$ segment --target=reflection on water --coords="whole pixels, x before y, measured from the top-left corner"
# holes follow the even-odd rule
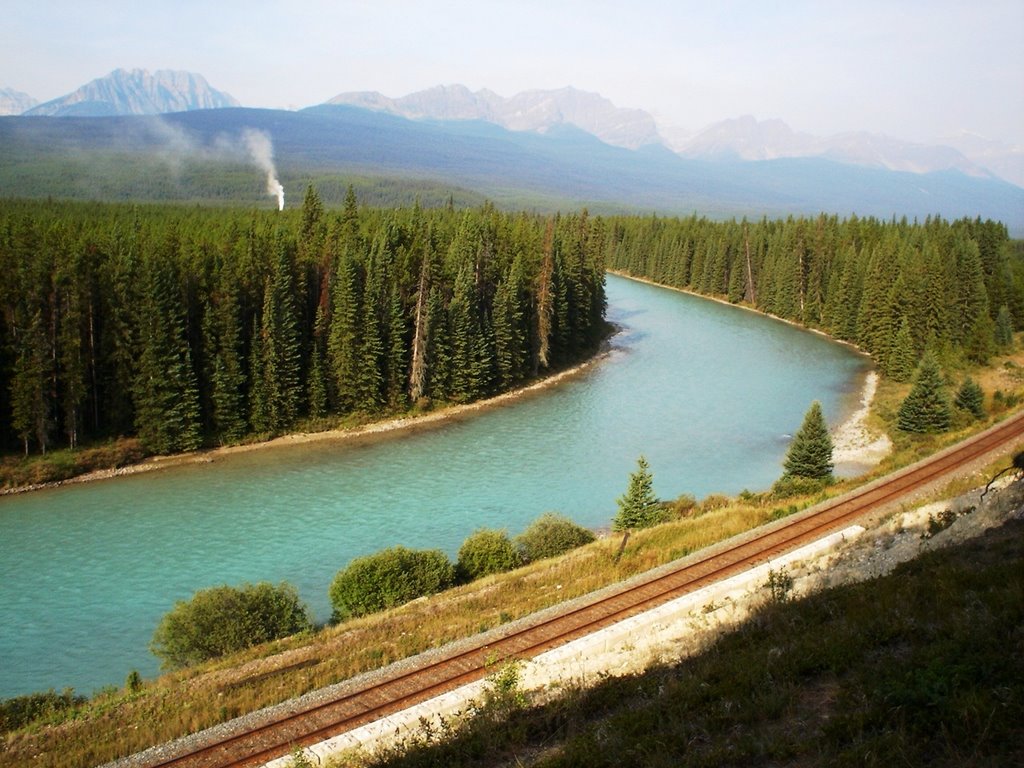
[[[662,498],[766,488],[778,477],[788,441],[812,400],[820,399],[831,424],[854,406],[865,363],[859,356],[818,336],[745,311],[609,276],[609,319],[623,327],[606,359],[581,376],[539,396],[403,434],[356,441],[315,442],[227,456],[211,462],[0,500],[0,697],[69,684],[86,693],[103,684],[120,684],[131,668],[152,676],[158,667],[147,646],[157,621],[175,602],[206,586],[264,580],[293,582],[322,621],[330,615],[326,589],[335,572],[353,557],[396,544],[441,548],[454,556],[462,540],[478,526],[506,528],[514,535],[545,510],[558,510],[595,529],[608,524],[640,453],[649,459],[656,491]]]

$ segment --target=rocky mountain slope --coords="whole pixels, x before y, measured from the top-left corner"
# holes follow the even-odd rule
[[[0,115],[19,115],[30,109],[36,105],[38,101],[28,94],[9,88],[0,88]]]
[[[96,79],[69,94],[31,108],[24,114],[36,116],[86,116],[145,115],[239,106],[238,102],[228,94],[212,88],[201,75],[184,71],[158,70],[152,73],[141,69],[117,69],[105,77]]]
[[[412,119],[449,120],[479,120],[495,124],[514,131],[546,132],[557,126],[572,125],[599,138],[606,143],[631,149],[662,142],[653,117],[643,110],[618,108],[611,101],[597,94],[568,87],[556,90],[530,90],[505,98],[485,88],[475,92],[461,85],[436,87],[393,99],[376,92],[343,93],[331,99],[327,104],[356,106]]]
[[[698,159],[766,160],[779,158],[820,157],[856,165],[917,173],[952,170],[979,177],[1001,175],[991,171],[982,163],[973,161],[963,152],[951,146],[918,144],[882,135],[863,132],[849,132],[826,137],[821,137],[795,131],[781,120],[759,121],[750,115],[718,122],[695,135],[673,143],[673,149],[683,156]]]

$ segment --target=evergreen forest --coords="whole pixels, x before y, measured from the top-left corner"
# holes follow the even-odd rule
[[[609,268],[671,286],[739,303],[853,343],[871,355],[882,374],[897,381],[909,381],[926,350],[931,351],[946,365],[980,364],[1013,341],[1012,334],[1024,320],[1024,258],[1001,222],[964,219],[952,222],[931,216],[922,223],[822,215],[808,219],[713,222],[703,218],[616,218],[609,221]]]
[[[746,305],[856,344],[871,354],[884,376],[909,381],[926,350],[946,365],[984,361],[1009,343],[1024,318],[1024,255],[998,221],[926,219],[923,223],[851,217],[715,222],[705,218],[603,217],[501,212],[488,203],[473,209],[406,207],[387,209],[361,207],[350,187],[343,206],[329,211],[311,186],[301,206],[281,212],[225,208],[9,200],[0,207],[0,449],[28,454],[132,435],[151,453],[177,452],[273,435],[350,416],[362,420],[491,396],[588,356],[605,336],[605,268]]]
[[[368,418],[472,400],[504,391],[591,354],[604,336],[606,223],[585,213],[552,216],[501,213],[488,204],[471,210],[411,207],[385,210],[360,207],[351,188],[342,208],[328,212],[311,186],[301,207],[281,212],[198,207],[2,201],[0,212],[0,448],[28,455],[120,436],[137,436],[147,452],[166,453],[272,435],[332,417]]]

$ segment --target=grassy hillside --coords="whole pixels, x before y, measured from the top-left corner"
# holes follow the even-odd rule
[[[782,600],[766,606],[752,621],[722,639],[701,656],[637,676],[613,679],[542,706],[521,709],[507,696],[489,708],[455,739],[436,746],[428,733],[407,754],[382,756],[373,766],[621,766],[842,765],[1018,766],[1024,761],[1024,522],[1018,518],[958,547],[926,554],[880,579],[824,592],[797,602]]]

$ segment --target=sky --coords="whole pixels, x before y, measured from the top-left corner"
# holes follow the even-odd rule
[[[441,84],[490,89],[507,98],[523,90],[573,87],[599,93],[619,106],[646,109],[663,123],[695,131],[720,120],[751,114],[760,119],[782,119],[796,130],[821,135],[864,130],[922,143],[965,131],[1024,147],[1024,0],[782,0],[772,3],[749,0],[516,0],[351,1],[183,0],[4,0],[0,40],[0,83],[46,102],[118,68],[173,69],[200,73],[214,86],[251,107],[297,108],[318,104],[346,91],[378,91],[392,98]]]

